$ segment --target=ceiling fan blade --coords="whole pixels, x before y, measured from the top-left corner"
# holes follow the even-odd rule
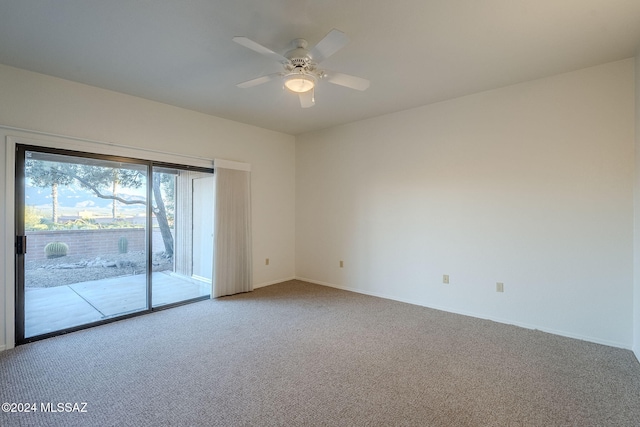
[[[267,82],[271,80],[275,77],[280,75],[280,73],[274,73],[267,75],[263,76],[250,80],[237,84],[236,86],[240,88],[248,88],[262,84]]]
[[[309,51],[309,55],[315,63],[319,63],[326,59],[345,46],[348,42],[347,36],[342,32],[336,29],[333,29],[319,42]]]
[[[307,92],[299,93],[299,97],[300,103],[302,108],[307,108],[311,107],[315,105],[314,93],[314,89],[313,88]]]
[[[329,82],[338,85],[362,91],[366,90],[370,86],[370,81],[366,79],[358,77],[336,72],[327,71],[325,74],[326,75],[325,79]]]
[[[269,49],[250,39],[246,37],[233,37],[233,41],[243,46],[261,54],[271,58],[281,63],[287,63],[289,60],[283,56]]]

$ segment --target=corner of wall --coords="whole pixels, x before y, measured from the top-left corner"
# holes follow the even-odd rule
[[[633,275],[633,339],[632,348],[635,355],[640,363],[640,46],[636,53],[634,65],[635,103],[635,146],[634,191],[634,253],[633,258],[634,262]]]

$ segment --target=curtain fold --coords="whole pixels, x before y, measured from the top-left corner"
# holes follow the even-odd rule
[[[214,164],[215,188],[216,193],[214,215],[214,246],[213,279],[211,297],[215,298],[253,290],[252,263],[251,204],[251,175],[249,165],[233,162],[216,160]]]

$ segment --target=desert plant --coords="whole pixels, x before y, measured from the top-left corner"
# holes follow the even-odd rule
[[[63,242],[51,242],[46,245],[44,249],[47,259],[57,258],[66,256],[68,251],[68,245]]]
[[[123,237],[120,237],[118,241],[118,245],[119,253],[122,254],[126,254],[128,251],[128,240],[126,237],[122,236]]]
[[[28,230],[46,229],[47,227],[40,223],[44,216],[34,207],[32,206],[25,205],[24,219],[25,229]]]

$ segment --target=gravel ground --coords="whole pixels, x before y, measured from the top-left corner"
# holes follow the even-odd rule
[[[143,252],[132,252],[125,254],[111,254],[93,258],[89,258],[78,255],[51,259],[32,261],[27,262],[25,266],[25,287],[53,287],[87,281],[137,274],[143,274],[145,270],[145,256]],[[153,271],[163,271],[173,269],[172,260],[165,258],[159,254],[155,254],[153,258]]]

